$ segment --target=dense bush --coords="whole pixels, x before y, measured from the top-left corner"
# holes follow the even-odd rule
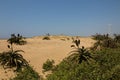
[[[96,42],[94,45],[91,49],[97,50],[96,49],[98,50],[99,47],[99,50],[106,48],[116,48],[120,47],[120,35],[114,34],[114,38],[109,36],[109,34],[103,34],[105,35],[97,34],[95,35],[93,35],[93,39],[97,41]]]
[[[120,43],[120,34],[114,34],[114,40],[118,43]]]
[[[102,34],[104,35],[100,34],[96,33],[98,34],[92,35],[92,36],[94,40],[102,41],[106,39],[110,39],[109,34]]]
[[[80,64],[74,64],[73,62],[71,63],[67,58],[62,61],[59,65],[57,65],[55,72],[54,70],[52,74],[48,75],[47,80],[119,80],[120,78],[120,62],[119,64],[120,60],[120,49],[106,49],[99,51],[95,51],[93,55],[94,56],[94,60],[96,61],[94,61],[88,65],[84,62]]]
[[[53,70],[54,66],[54,60],[50,60],[48,59],[43,65],[43,70],[44,68],[43,72],[44,72],[48,71]]]
[[[27,43],[25,40],[25,36],[24,38],[23,36],[19,34],[15,35],[16,34],[11,34],[11,38],[10,38],[6,41],[10,43],[10,44],[23,45]]]
[[[45,40],[50,40],[50,37],[48,36],[46,36],[42,39]]]
[[[35,70],[34,71],[32,67],[28,66],[29,67],[24,68],[24,70],[18,73],[16,77],[10,80],[42,80],[42,79],[36,71]]]

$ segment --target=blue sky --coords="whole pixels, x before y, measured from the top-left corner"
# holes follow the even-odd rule
[[[111,33],[120,33],[120,0],[0,0],[0,37],[9,37],[11,33],[19,33],[25,36],[31,37],[32,36],[42,35],[47,33],[54,34],[60,34],[73,35],[88,36],[92,35],[96,33],[107,33],[110,31],[111,31]],[[108,29],[111,25],[111,30]]]

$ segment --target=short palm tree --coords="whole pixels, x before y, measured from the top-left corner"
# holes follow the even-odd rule
[[[16,68],[17,71],[21,69],[22,69],[23,66],[27,66],[28,64],[28,63],[23,57],[20,53],[21,52],[25,52],[22,50],[14,50],[13,48],[13,44],[22,45],[23,45],[23,42],[25,45],[26,41],[22,39],[24,38],[18,34],[17,36],[14,34],[12,34],[10,39],[8,39],[8,42],[11,44],[7,46],[9,47],[7,48],[11,49],[7,52],[4,52],[0,54],[0,64],[3,65],[4,68]]]
[[[80,64],[84,61],[88,63],[89,63],[89,60],[93,58],[92,57],[90,53],[87,49],[83,48],[85,47],[83,45],[81,49],[79,46],[80,44],[80,40],[75,40],[74,42],[76,46],[75,45],[75,50],[74,50],[69,53],[72,53],[68,58],[71,62]]]

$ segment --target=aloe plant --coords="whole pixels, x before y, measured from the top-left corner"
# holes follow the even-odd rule
[[[21,50],[14,50],[13,48],[13,44],[22,45],[26,43],[26,41],[22,39],[24,38],[18,34],[17,36],[14,34],[13,34],[10,36],[12,37],[7,40],[9,44],[8,47],[10,50],[6,52],[1,53],[0,56],[0,64],[3,65],[4,68],[17,68],[15,70],[17,71],[21,69],[23,66],[27,66],[28,64],[28,63],[23,57],[20,53],[25,51]]]
[[[19,50],[11,51],[11,50],[7,52],[2,52],[4,53],[0,54],[0,64],[3,65],[4,68],[15,68],[16,71],[20,71],[18,70],[22,69],[23,66],[27,66],[28,64],[28,63],[23,57],[20,53],[20,52],[24,52],[25,51]]]
[[[79,46],[80,46],[80,40],[78,39],[79,40],[74,40],[75,48],[75,50],[71,51],[70,54],[71,54],[68,58],[71,62],[75,63],[79,63],[80,64],[84,61],[88,63],[89,63],[89,60],[92,59],[91,53],[86,49],[85,49],[83,45],[81,49]]]

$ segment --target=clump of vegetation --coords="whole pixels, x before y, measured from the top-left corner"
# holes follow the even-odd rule
[[[23,36],[19,34],[15,35],[16,34],[11,34],[11,38],[10,38],[6,41],[12,46],[14,44],[19,45],[23,45],[27,43],[25,40],[25,36],[24,38]]]
[[[6,52],[1,53],[0,56],[0,63],[4,68],[4,69],[8,68],[12,68],[15,72],[16,70],[16,77],[15,77],[12,79],[9,80],[42,80],[42,79],[36,71],[35,72],[31,66],[30,68],[30,65],[28,63],[23,57],[20,53],[25,51],[21,50],[14,50],[13,44],[14,46],[14,44],[19,45],[23,45],[27,43],[24,39],[26,39],[19,34],[16,36],[15,34],[11,34],[11,38],[10,38],[6,41],[9,43],[8,47],[10,50]]]
[[[110,34],[103,34],[105,35],[97,34],[95,35],[93,35],[93,39],[97,41],[96,42],[92,48],[92,49],[97,50],[95,49],[100,50],[104,48],[118,48],[120,44],[119,41],[120,41],[119,37],[120,36],[116,34],[115,33],[114,38],[112,38],[108,35]]]
[[[117,47],[117,48],[111,48],[110,46],[111,46],[111,43],[108,44],[107,42],[106,45],[103,46],[103,42],[104,42],[104,40],[108,40],[111,39],[111,38],[108,37],[108,35],[105,35],[104,36],[102,35],[102,36],[100,34],[99,41],[100,41],[100,43],[102,43],[102,45],[101,46],[105,48],[102,48],[101,50],[96,50],[94,51],[94,50],[91,50],[90,52],[86,49],[83,46],[81,49],[79,45],[80,45],[80,40],[78,39],[78,40],[75,40],[73,41],[75,44],[74,46],[72,45],[72,47],[74,47],[75,50],[73,50],[72,52],[69,53],[72,53],[71,55],[64,59],[61,63],[56,66],[55,70],[52,72],[52,74],[50,74],[47,76],[47,80],[119,80],[120,79],[120,63],[119,62],[120,62],[120,47]],[[92,52],[92,56],[90,55],[90,52]],[[92,59],[92,62],[89,62],[89,60],[91,60]],[[112,38],[113,41],[115,38]],[[86,64],[86,62],[90,64]],[[85,55],[82,55],[82,53]],[[88,55],[90,55],[88,58]],[[84,56],[81,58],[81,56]],[[98,39],[98,38],[95,38]],[[106,41],[109,42],[109,41]],[[87,53],[87,54],[84,54]],[[105,38],[103,39],[103,38]],[[117,42],[118,43],[118,41]],[[88,53],[89,52],[89,54]],[[78,54],[78,53],[80,53]],[[102,42],[101,41],[102,41]],[[107,45],[107,46],[106,46]],[[80,55],[81,55],[81,56]],[[81,59],[80,58],[81,58]],[[81,60],[82,59],[82,60]]]
[[[43,72],[50,71],[52,71],[54,68],[55,67],[54,64],[55,63],[54,60],[51,60],[47,59],[47,60],[43,65],[43,70],[44,68]]]
[[[48,36],[46,36],[42,39],[45,40],[50,40],[50,37]]]
[[[43,40],[50,40],[50,34],[48,32],[44,38],[43,36]]]
[[[120,60],[120,49],[104,49],[100,51],[95,51],[93,55],[94,61],[86,65],[83,61],[81,64],[76,64],[67,58],[65,58],[58,66],[57,64],[56,71],[55,69],[51,75],[50,73],[47,77],[47,80],[119,80],[120,78],[120,62],[119,64]]]
[[[28,66],[28,63],[23,57],[20,53],[25,51],[21,50],[14,50],[13,48],[13,44],[22,45],[26,43],[26,42],[21,35],[18,34],[17,37],[14,33],[13,35],[12,33],[11,38],[8,39],[8,43],[9,43],[8,47],[10,50],[6,52],[1,53],[0,56],[0,64],[5,68],[15,68],[15,71],[18,71],[22,69],[22,67],[27,66]]]
[[[24,69],[24,70],[18,73],[16,77],[10,80],[43,80],[42,77],[40,77],[38,73],[34,70],[33,69],[33,68],[29,66],[25,68]]]
[[[68,38],[67,36],[67,40],[70,40],[69,36]]]
[[[119,44],[120,47],[120,34],[114,34],[114,41],[118,44]]]
[[[7,68],[15,68],[15,71],[18,71],[22,69],[22,67],[29,65],[28,64],[28,63],[19,52],[24,52],[21,50],[16,50],[14,51],[10,51],[1,53],[0,56],[0,64],[3,65],[4,69]]]
[[[76,49],[72,51],[69,53],[73,53],[67,58],[72,62],[75,63],[79,63],[80,64],[84,61],[88,63],[90,58],[91,60],[92,58],[91,53],[86,49],[85,49],[83,45],[81,49],[79,46],[80,46],[80,40],[79,39],[77,40],[72,41],[76,44],[72,47],[74,47]]]

